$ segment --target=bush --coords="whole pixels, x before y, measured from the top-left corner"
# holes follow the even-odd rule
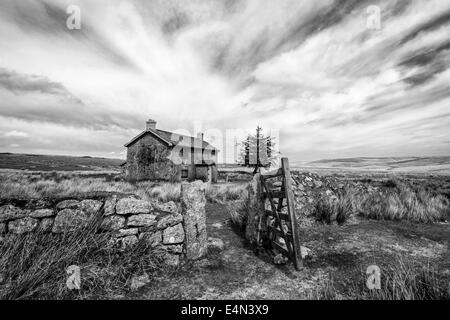
[[[314,215],[318,221],[321,221],[330,224],[336,221],[340,225],[344,224],[347,220],[354,212],[354,199],[352,193],[348,191],[345,191],[339,194],[338,194],[337,198],[333,199],[329,197],[321,197],[315,206],[314,211]]]
[[[423,189],[413,189],[404,185],[399,185],[397,191],[390,191],[383,193],[374,193],[366,197],[362,201],[362,206],[361,214],[368,218],[380,220],[406,220],[423,223],[432,223],[442,221],[448,219],[449,215],[449,204],[447,199],[441,195],[434,195]]]

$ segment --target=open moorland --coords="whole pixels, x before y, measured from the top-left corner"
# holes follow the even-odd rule
[[[104,250],[107,239],[88,228],[83,229],[69,237],[40,234],[21,235],[13,241],[0,237],[0,299],[40,299],[44,298],[65,299],[450,299],[450,224],[450,177],[442,170],[425,170],[431,167],[430,160],[414,160],[401,170],[386,169],[387,161],[372,171],[350,165],[345,168],[336,167],[346,161],[337,161],[325,168],[295,167],[300,172],[314,171],[312,185],[319,179],[331,180],[343,185],[342,192],[337,193],[333,203],[319,197],[312,199],[309,217],[313,223],[301,226],[300,235],[304,253],[304,268],[297,272],[291,264],[275,264],[270,252],[253,250],[241,236],[246,223],[246,211],[234,211],[232,204],[245,199],[247,185],[251,177],[247,170],[232,166],[222,166],[219,183],[208,187],[206,192],[207,232],[214,244],[204,259],[175,267],[162,267],[159,251],[139,246],[128,252],[113,252]],[[2,155],[0,175],[0,205],[19,200],[50,198],[54,199],[83,198],[87,195],[106,193],[134,194],[143,199],[178,202],[180,197],[180,184],[148,182],[129,183],[124,180],[119,168],[120,160],[55,157],[46,158],[14,155]],[[83,287],[79,292],[68,291],[65,283],[67,267],[73,264],[81,265],[83,272]],[[366,269],[373,264],[381,269],[381,290],[369,290],[366,286]],[[144,272],[150,276],[145,285],[136,290],[130,286],[135,276]],[[355,185],[361,190],[372,190],[372,194],[356,193]],[[303,213],[300,208],[297,213],[300,221]],[[445,161],[432,167],[446,166]],[[408,172],[406,167],[415,169]]]

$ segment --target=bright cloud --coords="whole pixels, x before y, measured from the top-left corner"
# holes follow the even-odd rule
[[[167,130],[192,129],[194,121],[202,121],[204,129],[215,128],[225,133],[226,129],[251,128],[259,124],[268,129],[279,129],[281,152],[297,160],[352,156],[446,155],[450,149],[450,3],[441,0],[391,1],[285,0],[261,4],[260,0],[186,1],[103,0],[23,1],[5,0],[0,3],[0,129],[0,149],[26,152],[110,156],[124,155],[123,144],[140,131],[149,117],[157,120],[160,127]],[[77,4],[82,12],[82,30],[67,30],[67,6]],[[381,10],[381,30],[367,29],[368,5],[378,5]]]

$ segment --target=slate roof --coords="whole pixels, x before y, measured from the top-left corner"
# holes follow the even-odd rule
[[[125,148],[130,146],[145,136],[145,135],[150,134],[167,144],[167,146],[172,147],[177,145],[180,146],[184,146],[188,147],[193,145],[194,146],[201,145],[203,149],[218,150],[207,142],[199,138],[179,134],[163,130],[155,129],[147,129],[142,132],[126,144],[125,143]]]

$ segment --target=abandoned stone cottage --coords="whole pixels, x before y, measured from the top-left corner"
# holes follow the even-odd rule
[[[146,129],[141,133],[125,145],[127,149],[127,160],[124,166],[127,179],[132,181],[147,180],[172,181],[180,181],[185,180],[189,181],[200,180],[207,182],[217,182],[217,156],[218,150],[203,139],[203,134],[198,134],[197,137],[193,137],[162,130],[156,128],[156,121],[149,119],[146,123]]]

